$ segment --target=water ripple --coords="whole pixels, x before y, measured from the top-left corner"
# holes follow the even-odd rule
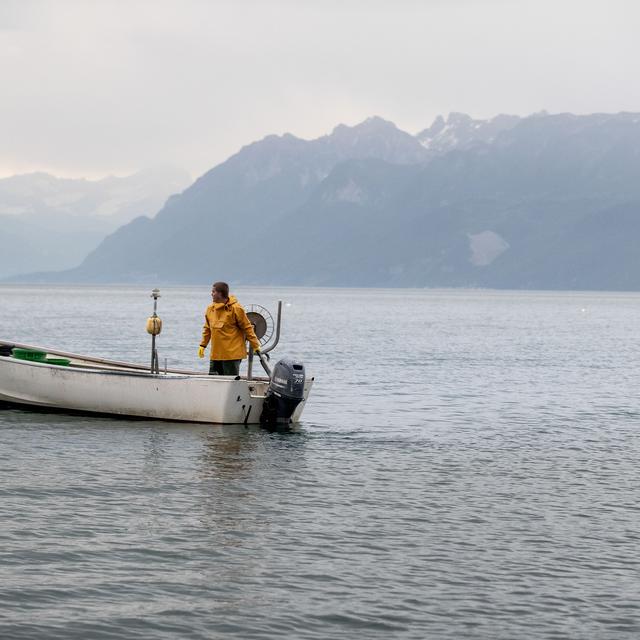
[[[303,358],[318,378],[302,427],[294,433],[269,433],[241,426],[213,427],[0,410],[0,632],[3,638],[91,639],[234,638],[249,639],[404,638],[480,639],[635,638],[640,634],[640,486],[637,480],[640,439],[638,392],[640,348],[629,336],[640,297],[635,295],[494,292],[266,290],[241,290],[241,298],[267,304],[279,296],[290,302],[285,334],[289,351]],[[68,349],[147,361],[147,346],[130,317],[147,317],[147,292],[132,288],[4,289],[0,320],[9,336],[40,343],[41,324],[23,320],[44,313],[49,320],[47,342]],[[205,290],[175,288],[162,298],[165,329],[160,343],[176,365],[199,366],[192,358]],[[112,319],[98,337],[88,330],[106,316]],[[414,314],[379,314],[379,308],[412,309]],[[315,317],[312,338],[306,318]],[[199,311],[186,319],[185,308]]]

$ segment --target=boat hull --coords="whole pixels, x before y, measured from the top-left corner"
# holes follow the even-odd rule
[[[149,418],[176,421],[228,424],[235,423],[258,424],[269,381],[238,379],[224,376],[190,375],[171,373],[152,374],[147,372],[112,369],[75,368],[20,360],[10,357],[0,357],[0,400],[9,403],[84,412]],[[297,407],[292,417],[293,422],[299,420],[305,401]],[[305,400],[311,385],[309,379]]]

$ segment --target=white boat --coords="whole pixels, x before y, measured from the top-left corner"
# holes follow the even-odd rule
[[[0,355],[0,402],[82,412],[178,421],[226,424],[290,423],[299,421],[314,378],[306,378],[303,365],[291,360],[281,360],[274,367],[271,377],[252,377],[250,370],[248,376],[220,376],[176,369],[157,370],[157,352],[154,366],[150,367],[0,340],[1,353],[7,353],[13,348],[45,352],[50,356],[67,359],[70,363],[62,365],[16,358],[12,355]]]

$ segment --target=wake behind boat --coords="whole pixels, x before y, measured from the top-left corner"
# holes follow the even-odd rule
[[[267,376],[252,376],[253,353],[249,351],[248,375],[244,376],[206,375],[198,372],[171,368],[159,369],[155,339],[161,325],[155,313],[155,302],[159,296],[154,289],[154,313],[147,325],[147,330],[153,329],[151,367],[147,366],[66,352],[61,350],[0,340],[0,402],[83,412],[141,417],[177,421],[229,424],[287,424],[299,421],[314,378],[306,378],[304,364],[290,359],[281,359],[271,370],[264,355],[273,349],[279,341],[281,308],[279,303],[276,336],[268,334],[270,314],[261,306],[248,314],[261,340],[267,338],[259,356]]]

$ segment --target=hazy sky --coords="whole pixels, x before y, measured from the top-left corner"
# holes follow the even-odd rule
[[[0,0],[0,176],[42,169],[61,175],[96,177],[110,173],[123,174],[156,164],[174,164],[198,176],[248,143],[271,133],[289,132],[308,139],[328,132],[338,123],[353,124],[377,114],[414,133],[429,125],[436,115],[458,110],[483,119],[501,112],[525,115],[544,109],[553,112],[640,111],[640,2],[636,0],[260,0],[207,1],[189,0]]]

